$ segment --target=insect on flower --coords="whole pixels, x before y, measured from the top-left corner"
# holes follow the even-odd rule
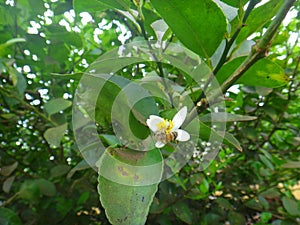
[[[190,134],[187,132],[181,129],[179,129],[180,127],[183,123],[187,115],[187,108],[186,106],[176,113],[176,114],[172,120],[165,119],[155,115],[150,115],[149,120],[148,118],[146,122],[149,128],[154,132],[154,136],[156,140],[156,144],[154,145],[158,148],[161,148],[166,144],[172,141],[188,141],[190,138]]]

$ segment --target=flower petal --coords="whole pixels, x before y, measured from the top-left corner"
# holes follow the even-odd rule
[[[154,115],[150,115],[149,120],[148,118],[146,122],[148,126],[153,132],[159,131],[158,130],[157,124],[158,124],[164,121],[164,119],[158,116]]]
[[[186,117],[187,113],[187,108],[186,106],[184,107],[179,111],[177,112],[172,121],[174,125],[174,126],[172,130],[177,130],[183,123]]]
[[[155,145],[157,148],[161,148],[164,147],[165,143],[158,141],[157,141]]]
[[[176,139],[176,140],[181,141],[188,141],[190,138],[190,134],[187,132],[183,130],[179,129],[177,130],[176,131],[178,135]]]

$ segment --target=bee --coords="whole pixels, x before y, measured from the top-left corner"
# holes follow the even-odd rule
[[[155,137],[156,141],[162,142],[163,143],[167,143],[175,141],[178,136],[178,133],[175,131],[168,133],[165,131],[159,131],[155,133]]]

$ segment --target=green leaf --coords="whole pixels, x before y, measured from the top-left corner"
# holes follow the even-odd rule
[[[230,202],[226,199],[221,197],[218,197],[215,201],[217,204],[224,208],[229,210],[233,210],[234,208]]]
[[[70,170],[67,176],[68,180],[69,179],[74,175],[76,171],[85,170],[90,168],[90,165],[85,161],[87,160],[83,160],[79,162],[75,167]]]
[[[224,112],[220,112],[216,113],[212,112],[214,113],[205,114],[204,116],[199,117],[199,119],[203,122],[232,122],[245,121],[249,121],[257,119],[257,117],[251,116],[241,115],[228,113]]]
[[[38,188],[39,188],[40,194],[47,196],[54,196],[56,193],[56,189],[55,185],[51,182],[47,180],[42,178],[43,179],[39,179],[35,180],[35,182]]]
[[[200,132],[199,136],[202,140],[207,141],[209,140],[212,135],[217,142],[223,142],[228,145],[233,147],[240,151],[242,151],[242,149],[240,145],[238,140],[234,138],[234,136],[226,132],[224,135],[218,133],[218,132],[211,128],[201,121],[199,121],[200,125]]]
[[[60,144],[62,137],[63,139],[64,134],[67,129],[67,123],[64,124],[56,127],[55,127],[47,129],[45,133],[44,132],[44,136],[47,141],[51,147],[58,147]]]
[[[259,7],[254,9],[250,14],[246,22],[246,26],[243,27],[236,40],[237,44],[242,42],[248,37],[255,32],[261,30],[263,26],[271,20],[276,14],[283,1],[284,0],[272,0],[263,5]],[[235,31],[234,29],[233,32]]]
[[[238,8],[241,6],[245,5],[248,1],[249,0],[221,0],[221,2],[223,2],[227,4],[235,7]]]
[[[211,0],[192,1],[186,0],[166,0],[162,1],[158,0],[151,0],[151,2],[154,7],[160,14],[181,42],[190,49],[200,55],[206,57],[211,56],[216,50],[223,39],[226,32],[226,19],[220,8]]]
[[[10,46],[16,43],[23,42],[27,41],[23,38],[14,38],[12,39],[11,39],[7,41],[3,44],[0,44],[0,55],[4,55],[5,53],[5,49]]]
[[[261,161],[265,164],[265,166],[272,170],[274,170],[274,167],[272,163],[268,158],[261,154],[259,154],[259,157]]]
[[[22,225],[22,223],[20,219],[15,212],[10,209],[1,207],[0,210],[0,224],[3,225]]]
[[[230,211],[228,217],[229,221],[231,225],[242,225],[246,224],[246,222],[245,218],[242,214],[232,211]]]
[[[117,9],[126,10],[126,11],[130,9],[131,3],[131,1],[129,0],[97,0],[100,2],[108,6],[113,9]]]
[[[273,88],[279,87],[287,84],[289,80],[288,76],[285,74],[283,69],[275,63],[265,58],[258,61],[245,72],[240,79],[238,79],[236,83],[254,86],[262,86],[266,87]],[[241,57],[234,59],[223,66],[220,70],[216,76],[219,83],[222,84],[241,64],[244,61],[245,57]]]
[[[57,113],[66,109],[72,105],[72,102],[68,100],[62,98],[59,98],[51,100],[44,105],[44,107],[47,113],[50,115]]]
[[[266,199],[266,197],[265,199],[262,195],[258,195],[258,199],[260,204],[262,205],[264,209],[269,209],[270,205],[269,207],[269,203]]]
[[[268,212],[263,212],[260,214],[261,222],[264,223],[268,223],[269,221],[272,217],[272,213]]]
[[[19,191],[18,194],[19,197],[32,202],[35,203],[37,203],[39,199],[40,195],[40,190],[35,180],[26,180],[21,186]]]
[[[139,152],[128,149],[112,148],[108,148],[97,163],[99,175],[98,180],[98,190],[101,203],[105,209],[107,217],[112,224],[117,225],[121,225],[144,224],[147,218],[148,212],[154,196],[157,190],[158,184],[161,178],[162,172],[162,157],[160,151],[156,149],[145,152]]]
[[[77,201],[77,205],[80,206],[84,204],[89,198],[90,196],[90,192],[86,192],[82,193],[82,194]]]
[[[58,165],[56,166],[52,168],[51,167],[50,173],[50,177],[53,178],[61,176],[67,173],[68,173],[69,169],[70,171],[70,166],[66,165]]]
[[[126,11],[130,9],[131,4],[130,0],[92,0],[86,1],[78,0],[74,0],[73,5],[76,12],[76,13],[85,12],[92,12],[90,13],[102,11],[109,9],[115,9],[126,10]]]
[[[13,86],[16,87],[17,90],[21,96],[23,96],[25,91],[27,87],[27,82],[24,76],[24,75],[19,72],[14,68],[10,67],[8,67],[9,72],[13,83]]]
[[[78,15],[81,12],[88,12],[92,13],[94,12],[103,11],[111,7],[107,6],[109,5],[104,4],[97,0],[81,1],[83,0],[74,0],[73,2],[73,6],[75,10],[75,11]]]
[[[185,202],[182,201],[178,202],[172,206],[172,210],[177,217],[182,221],[188,224],[193,224],[193,215],[188,205],[188,202]]]
[[[300,216],[300,210],[299,210],[297,202],[294,200],[284,196],[282,199],[282,202],[285,209],[290,215],[295,216]]]

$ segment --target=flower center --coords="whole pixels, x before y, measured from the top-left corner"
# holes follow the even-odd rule
[[[167,133],[171,133],[172,129],[174,125],[172,121],[170,120],[164,119],[164,120],[156,125],[158,129],[159,130],[163,130]]]

